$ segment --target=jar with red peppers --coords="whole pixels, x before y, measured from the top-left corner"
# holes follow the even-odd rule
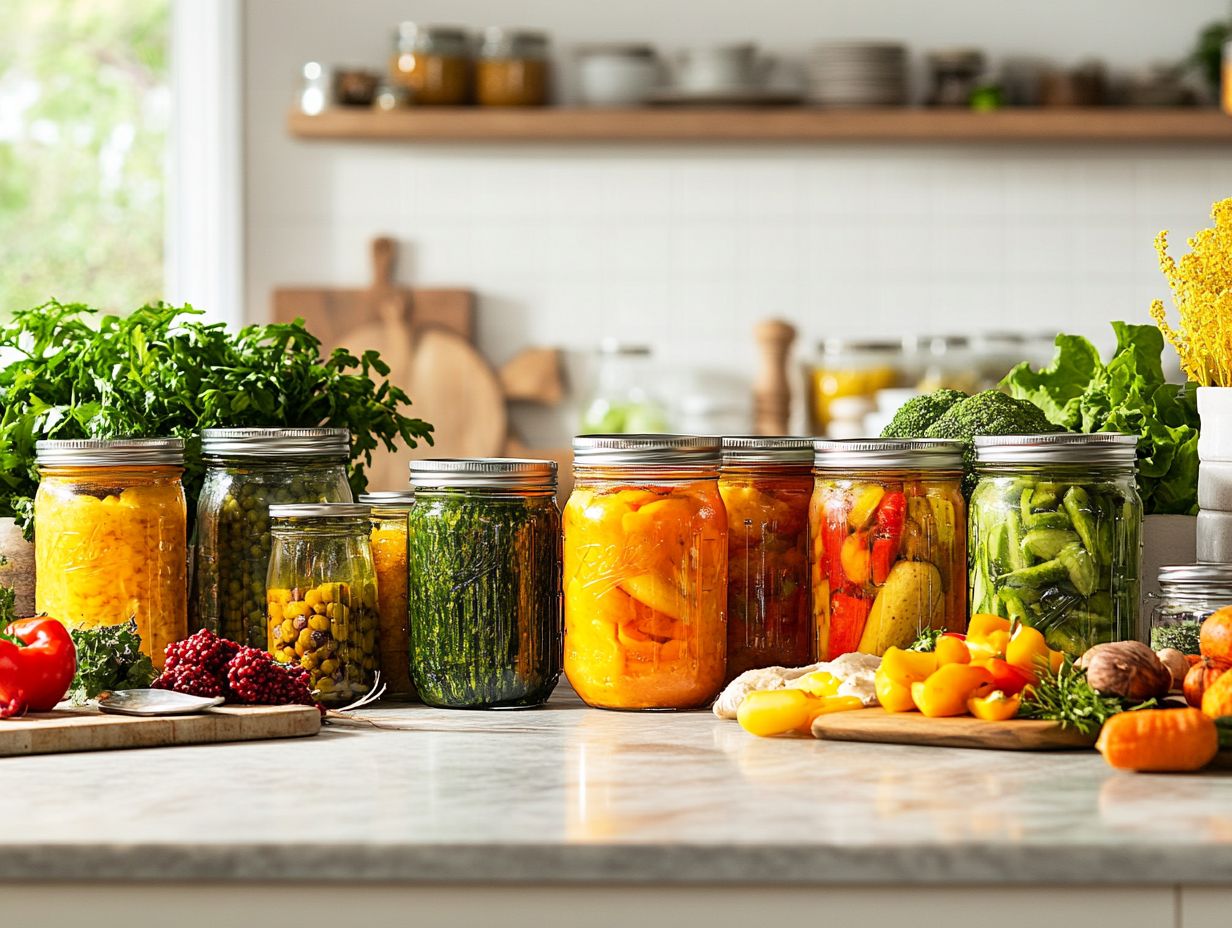
[[[811,439],[786,437],[724,437],[719,488],[728,519],[728,575],[727,680],[748,670],[770,666],[797,667],[812,662],[813,633],[809,611],[808,514],[813,487]]]
[[[887,440],[815,441],[815,486],[809,511],[812,606],[818,660],[829,660],[852,650],[879,655],[892,646],[908,648],[923,630],[943,628],[961,633],[966,627],[966,511],[961,489],[962,468],[961,443],[941,440]]]

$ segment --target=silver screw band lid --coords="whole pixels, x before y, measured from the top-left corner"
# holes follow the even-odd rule
[[[963,467],[961,442],[944,439],[865,439],[837,440],[819,439],[814,442],[814,465],[818,470],[837,471],[900,469],[925,470],[959,470]]]
[[[36,464],[43,466],[107,466],[112,465],[179,466],[184,464],[184,442],[177,438],[157,438],[153,439],[108,439],[41,440],[36,443]]]
[[[556,485],[557,466],[555,461],[535,459],[503,458],[443,458],[435,459],[413,460],[410,464],[410,483],[413,490],[432,489],[495,489],[518,490],[554,489]]]
[[[593,434],[576,436],[573,441],[574,460],[575,466],[607,465],[688,465],[715,466],[720,463],[722,439],[717,436],[658,434]]]
[[[350,434],[346,428],[307,428],[227,428],[207,429],[202,432],[202,450],[204,455],[212,457],[308,457],[312,456],[350,458]]]

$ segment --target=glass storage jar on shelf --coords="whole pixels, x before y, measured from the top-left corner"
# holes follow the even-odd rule
[[[1135,482],[1136,437],[1113,433],[1059,434],[983,437],[975,438],[976,470],[979,479],[970,502],[970,576],[972,613],[993,613],[1040,628],[1051,647],[1077,657],[1093,644],[1136,638],[1141,552],[1142,505]]]
[[[813,488],[813,440],[790,437],[727,437],[723,439],[719,489],[726,512],[728,529],[727,664],[726,678],[730,680],[747,670],[770,666],[798,667],[813,662],[814,637],[809,602],[808,514]]]
[[[203,431],[202,449],[206,470],[198,504],[194,624],[232,640],[258,648],[265,647],[266,578],[271,547],[268,512],[270,504],[353,502],[346,471],[351,437],[345,428],[228,428]]]
[[[564,512],[565,668],[571,686],[591,706],[616,709],[690,709],[707,705],[718,693],[726,677],[727,519],[718,488],[720,438],[673,435],[585,435],[574,438],[575,486]]]
[[[280,664],[297,664],[309,672],[309,689],[322,704],[335,706],[349,703],[372,691],[379,659],[379,636],[375,571],[370,546],[370,507],[352,503],[274,505],[268,508],[273,542],[266,584],[266,648]]]
[[[548,37],[540,32],[491,27],[484,30],[475,67],[476,101],[480,106],[507,107],[545,106],[548,102],[549,83]]]
[[[410,655],[408,632],[408,514],[414,499],[413,493],[405,491],[361,493],[358,502],[372,506],[370,541],[376,575],[380,634],[380,668],[387,698],[412,699],[415,695],[409,667]]]
[[[187,581],[186,502],[181,480],[183,469],[183,442],[178,439],[122,439],[118,440],[44,440],[35,444],[40,480],[34,504],[36,579],[36,608],[75,629],[124,624],[135,618],[144,652],[161,668],[166,646],[187,636]]]
[[[810,509],[812,607],[818,660],[830,660],[853,650],[881,656],[890,646],[906,648],[926,629],[965,632],[967,615],[966,512],[962,491],[962,445],[942,439],[815,441],[815,488]]]
[[[413,22],[402,22],[394,34],[394,47],[389,69],[389,77],[406,88],[412,105],[433,106],[454,106],[467,103],[470,96],[472,66],[467,35],[462,28],[447,26],[421,25]]]
[[[555,501],[556,463],[547,460],[478,458],[415,460],[409,472],[415,501],[409,512],[408,540],[409,624],[412,677],[421,700],[430,706],[461,709],[516,708],[542,705],[556,686],[561,668],[560,513]]]
[[[838,400],[850,400],[844,413],[847,418],[840,425],[850,428],[858,428],[863,415],[876,409],[875,396],[878,391],[900,385],[904,360],[902,340],[860,340],[841,338],[827,338],[819,345],[819,355],[808,369],[808,413],[811,433],[819,435],[828,434],[833,420],[831,405]]]
[[[1198,632],[1203,621],[1216,610],[1232,605],[1232,564],[1210,563],[1160,566],[1158,577],[1160,591],[1156,596],[1148,595],[1154,601],[1150,621],[1149,641],[1152,649],[1175,648],[1187,654],[1198,654]]]

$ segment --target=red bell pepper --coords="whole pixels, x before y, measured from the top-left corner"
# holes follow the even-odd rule
[[[1026,670],[999,658],[992,658],[987,661],[986,666],[993,677],[995,689],[999,690],[1007,696],[1012,696],[1021,692],[1027,685],[1037,682],[1033,674]]]
[[[876,516],[877,532],[879,536],[897,539],[901,537],[904,522],[906,506],[905,496],[901,491],[888,492],[879,505]]]
[[[840,592],[832,594],[828,659],[832,660],[843,654],[857,650],[872,605],[869,600]]]
[[[50,711],[66,695],[76,670],[76,650],[68,630],[57,620],[43,616],[15,621],[0,633],[0,718],[23,714],[27,711],[40,712]]]

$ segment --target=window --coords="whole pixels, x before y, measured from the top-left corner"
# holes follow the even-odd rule
[[[0,264],[0,314],[35,305],[53,296],[121,312],[161,297],[164,291],[167,154],[172,102],[169,68],[171,0],[5,0],[5,27],[0,32]]]

